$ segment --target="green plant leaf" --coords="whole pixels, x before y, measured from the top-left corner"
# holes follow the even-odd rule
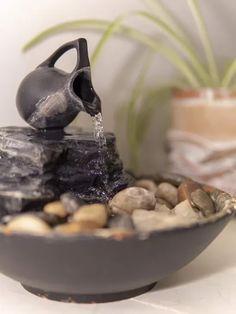
[[[165,34],[179,47],[184,55],[188,57],[189,61],[192,65],[198,76],[203,83],[206,86],[210,84],[210,78],[204,66],[198,56],[196,55],[194,47],[192,47],[190,43],[181,37],[174,31],[169,27],[169,25],[153,15],[148,13],[149,12],[141,11],[137,11],[137,15],[153,23]]]
[[[214,84],[216,87],[219,83],[219,74],[215,59],[211,45],[210,41],[208,37],[208,33],[200,10],[199,5],[197,0],[186,0],[187,2],[197,25],[201,41],[204,48],[207,60],[209,66],[209,70],[213,80],[214,80]]]
[[[159,17],[173,30],[175,30],[176,34],[183,39],[187,40],[186,34],[184,32],[178,24],[174,18],[171,14],[163,4],[161,1],[157,0],[144,0],[144,1],[154,14]]]
[[[115,32],[117,32],[122,24],[123,20],[125,19],[126,15],[122,16],[120,16],[110,23],[106,29],[104,33],[101,37],[93,53],[91,60],[91,64],[94,66],[98,59],[105,45]]]
[[[192,70],[183,58],[169,46],[133,28],[121,25],[119,31],[121,33],[129,37],[150,48],[157,53],[162,53],[180,72],[186,78],[189,83],[191,87],[197,88],[201,86],[201,84],[198,79],[195,75]],[[104,30],[110,25],[111,21],[91,20],[80,20],[61,24],[59,24],[42,32],[25,45],[23,49],[25,51],[33,47],[34,45],[39,43],[46,38],[50,36],[59,32],[72,30],[84,28],[89,28],[91,22],[91,28],[94,29]]]
[[[109,23],[108,21],[105,21],[97,19],[83,19],[81,20],[76,20],[57,24],[44,30],[34,37],[23,46],[22,51],[25,52],[31,49],[43,41],[47,38],[59,33],[71,31],[81,29],[87,29],[102,30],[106,29]]]
[[[221,85],[223,87],[230,87],[230,84],[235,76],[236,76],[236,59],[234,59],[227,68],[223,77]]]

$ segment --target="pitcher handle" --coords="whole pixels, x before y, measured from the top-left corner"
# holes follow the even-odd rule
[[[71,41],[65,44],[60,47],[48,58],[42,63],[37,67],[54,67],[57,61],[63,54],[69,50],[74,49],[76,49],[77,53],[77,60],[76,65],[73,71],[73,72],[81,69],[86,67],[90,67],[90,63],[89,60],[87,43],[86,39],[82,38],[73,41]]]

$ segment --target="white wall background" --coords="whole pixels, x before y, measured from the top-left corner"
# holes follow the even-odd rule
[[[0,0],[0,36],[1,40],[0,61],[0,126],[7,125],[23,125],[24,123],[18,115],[15,106],[15,96],[18,85],[22,78],[61,44],[76,37],[83,36],[89,40],[90,50],[92,50],[99,35],[84,31],[61,34],[47,40],[26,54],[22,54],[21,48],[26,41],[42,30],[57,23],[73,19],[99,17],[112,19],[119,14],[125,12],[129,9],[136,9],[144,7],[143,1],[139,0],[44,0],[37,1],[26,0]],[[126,98],[129,94],[136,71],[130,71],[126,64],[132,60],[132,65],[134,70],[138,67],[138,61],[132,56],[138,56],[141,51],[139,47],[132,43],[115,38],[107,47],[94,72],[94,85],[103,100],[104,117],[106,130],[114,130],[113,116],[116,106]],[[200,0],[215,49],[219,58],[228,58],[236,56],[236,42],[235,37],[236,21],[235,17],[236,9],[236,0]],[[163,140],[163,121],[159,113],[151,129],[145,151],[151,151],[143,157],[145,168],[148,160],[148,170],[163,167],[163,153],[160,147]],[[165,0],[171,11],[178,15],[180,22],[185,25],[190,33],[196,35],[196,30],[184,0]],[[173,71],[172,67],[163,58],[159,56],[150,76],[152,80],[158,76],[159,80],[169,77]],[[72,67],[73,62],[67,57],[64,62],[64,66]],[[124,146],[121,150],[122,157],[125,159],[127,155]],[[153,140],[157,144],[154,149]]]

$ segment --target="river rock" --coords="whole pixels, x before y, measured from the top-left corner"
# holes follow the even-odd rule
[[[33,213],[38,217],[44,221],[49,225],[52,227],[54,227],[58,225],[63,224],[67,221],[67,217],[62,217],[55,215],[46,213],[42,211],[37,212]]]
[[[110,228],[123,229],[132,230],[134,228],[132,220],[129,214],[123,213],[121,214],[117,214],[109,219],[108,226]]]
[[[198,183],[194,181],[190,180],[185,180],[185,181],[181,183],[181,184],[178,188],[178,202],[182,202],[186,200],[188,200],[192,205],[191,193],[200,188],[201,188],[201,185]]]
[[[120,228],[116,228],[108,229],[102,228],[104,229],[96,229],[93,234],[99,237],[110,239],[109,238],[119,241],[123,240],[130,237],[134,235],[134,232],[131,230]]]
[[[140,179],[135,182],[135,186],[138,187],[144,188],[151,192],[155,193],[156,192],[157,186],[155,182],[151,180],[145,179]]]
[[[215,207],[212,200],[211,199],[207,193],[201,189],[198,189],[191,193],[191,199],[194,205],[203,215],[203,216],[208,217],[215,213]]]
[[[226,209],[231,207],[232,198],[231,195],[225,192],[221,192],[223,191],[216,189],[210,193],[210,196],[215,205],[216,211],[217,212],[221,211],[222,210],[226,210]]]
[[[161,198],[156,197],[156,205],[160,204],[158,205],[164,205],[170,209],[174,208],[173,207],[170,203],[165,200]]]
[[[155,211],[162,212],[170,213],[170,211],[169,207],[168,207],[164,204],[156,203],[155,207]]]
[[[101,204],[93,204],[89,205],[84,205],[79,208],[74,214],[73,217],[73,221],[82,222],[92,222],[96,224],[99,228],[101,228],[107,224],[108,218],[108,211],[105,205]]]
[[[157,198],[161,198],[165,200],[169,203],[174,207],[177,203],[178,202],[177,193],[177,188],[169,183],[165,182],[161,183],[157,186],[156,194],[155,194]]]
[[[63,218],[65,218],[68,214],[66,209],[62,203],[63,202],[56,201],[54,202],[48,203],[48,204],[44,206],[43,211],[48,214],[57,216]]]
[[[60,197],[60,199],[62,203],[66,209],[69,214],[72,214],[80,207],[85,204],[84,200],[78,198],[75,193],[69,192],[65,193],[63,193]]]
[[[42,211],[35,212],[31,211],[33,212],[27,212],[27,215],[31,215],[39,217],[39,218],[52,227],[66,222],[66,216],[65,218],[61,218],[61,217],[49,214],[46,213]],[[19,216],[19,214],[15,214],[13,215],[6,215],[1,219],[1,223],[5,225],[9,223],[10,221]]]
[[[182,182],[186,180],[186,177],[183,176],[179,174],[174,173],[170,173],[166,172],[164,173],[160,173],[160,174],[155,176],[155,183],[156,181],[159,185],[162,182],[166,182],[172,184],[170,185],[175,185],[173,186],[178,187]]]
[[[98,226],[95,222],[91,221],[86,221],[74,222],[76,221],[64,224],[63,224],[56,226],[53,230],[57,233],[64,235],[69,234],[67,235],[72,234],[84,233],[93,232],[96,228],[97,230]]]
[[[27,183],[19,181],[18,183],[6,182],[0,182],[0,216],[2,217],[7,214],[14,214],[19,213],[23,211],[28,211],[33,209],[36,210],[41,208],[45,204],[49,202],[54,199],[55,195],[54,191],[49,187],[45,185],[46,186],[35,185],[33,179],[32,182],[27,182]]]
[[[2,217],[1,220],[1,224],[5,225],[9,223],[13,218],[17,216],[18,215],[6,215]]]
[[[132,215],[132,217],[135,228],[138,232],[147,233],[154,231],[162,230],[166,229],[170,229],[185,225],[187,223],[183,221],[182,216],[181,218],[177,216],[172,213],[164,212],[151,211],[141,210],[135,210]]]
[[[194,219],[198,220],[200,217],[199,213],[196,212],[191,206],[188,200],[185,200],[177,205],[173,210],[176,215],[182,217],[186,219]]]
[[[50,226],[47,224],[41,219],[35,215],[29,214],[21,214],[14,218],[6,225],[5,230],[6,233],[10,233],[14,232],[21,233],[25,233],[39,235],[43,235],[48,234],[51,230]]]
[[[120,213],[125,212],[129,214],[133,214],[131,213],[136,209],[143,209],[150,210],[154,209],[155,205],[156,202],[154,193],[151,192],[143,188],[137,187],[132,187],[125,189],[116,194],[113,198],[109,203],[110,206],[113,213]]]

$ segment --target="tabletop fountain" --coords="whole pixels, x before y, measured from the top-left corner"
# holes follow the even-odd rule
[[[58,49],[23,80],[17,92],[17,107],[20,115],[31,127],[0,127],[0,272],[20,282],[26,290],[42,297],[67,302],[102,302],[118,300],[135,296],[151,289],[157,281],[172,273],[190,262],[210,244],[231,219],[236,210],[236,200],[227,193],[176,174],[164,174],[135,178],[124,171],[116,149],[115,136],[111,133],[104,133],[102,121],[101,102],[92,85],[87,45],[86,39],[79,39],[65,44]],[[87,133],[78,129],[67,129],[68,124],[82,111],[88,112],[94,123],[94,133]],[[70,75],[55,67],[56,61],[69,49],[77,49],[77,63]]]
[[[42,63],[22,81],[18,90],[16,101],[18,110],[21,116],[32,128],[6,127],[0,129],[0,166],[2,174],[0,186],[0,194],[1,214],[26,211],[33,206],[37,209],[45,203],[56,198],[61,194],[68,191],[75,192],[78,197],[89,202],[93,201],[102,202],[109,199],[118,191],[128,185],[128,178],[123,171],[121,162],[116,151],[114,134],[103,132],[101,109],[101,102],[92,85],[91,78],[87,44],[85,39],[79,39],[65,44],[55,51],[47,60]],[[95,129],[94,134],[82,132],[77,129],[66,130],[67,125],[77,116],[80,111],[85,111],[93,117]],[[77,63],[72,73],[67,73],[54,67],[55,63],[69,49],[77,49]]]

